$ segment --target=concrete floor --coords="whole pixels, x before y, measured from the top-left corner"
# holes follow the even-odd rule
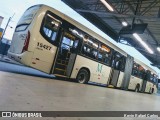
[[[0,62],[0,111],[160,111],[160,96],[156,95],[152,95],[119,90],[96,86],[80,84],[73,82],[58,80],[54,80],[54,76],[48,75],[39,71],[23,66],[16,65],[3,62]],[[30,119],[26,118],[22,118],[26,120],[84,120],[135,120],[135,118],[82,118],[64,118],[58,117],[60,118],[34,118]],[[20,118],[0,118],[0,120],[23,120]],[[150,118],[148,120],[156,120]],[[34,76],[39,76],[41,77],[32,77]],[[27,76],[32,74],[33,76]],[[137,120],[143,120],[141,118]],[[28,75],[21,75],[26,74]]]
[[[77,84],[79,83],[58,80],[45,78],[35,77],[17,74],[4,72],[0,72],[0,111],[37,111],[123,111],[160,111],[160,96],[154,95],[145,94],[119,90],[96,86],[91,85]],[[47,119],[68,120],[72,119],[75,120],[81,120],[85,119],[90,120],[91,118],[49,118]],[[119,119],[117,118],[100,118],[105,120],[112,119]]]

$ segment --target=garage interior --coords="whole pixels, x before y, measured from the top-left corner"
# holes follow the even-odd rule
[[[160,94],[146,94],[123,90],[110,88],[102,86],[90,84],[81,84],[71,80],[59,78],[57,79],[54,75],[50,75],[32,68],[23,65],[14,61],[11,61],[11,59],[5,58],[4,60],[0,59],[0,111],[69,111],[159,111],[160,102]],[[105,0],[111,6],[111,10],[105,6],[104,0],[61,0],[63,2],[72,8],[85,18],[88,20],[118,43],[124,44],[133,47],[145,56],[148,60],[152,62],[151,66],[154,66],[160,69],[160,0]],[[51,117],[49,118],[29,118],[32,120],[97,120],[97,117],[93,118],[81,117]],[[127,118],[109,118],[101,117],[100,120],[127,120]],[[136,38],[137,34],[147,44],[148,48],[145,48],[143,43],[140,43]],[[28,118],[15,118],[15,120],[25,120]],[[146,118],[150,120],[156,120],[153,118]],[[136,120],[133,118],[129,118],[129,120]],[[10,120],[10,117],[3,120]]]
[[[107,2],[111,7],[112,9],[110,10],[106,7],[103,0],[61,0],[68,5],[76,11],[81,15],[88,20],[105,33],[117,42],[131,46],[132,46],[145,56],[148,60],[152,62],[151,66],[152,65],[157,67],[160,68],[160,53],[159,49],[160,45],[160,13],[160,0],[111,0],[107,0]],[[133,35],[135,32],[139,35],[142,40],[147,44],[150,49],[149,51],[140,44]]]

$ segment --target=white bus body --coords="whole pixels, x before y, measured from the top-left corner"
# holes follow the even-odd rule
[[[25,12],[19,21],[15,32],[13,36],[12,44],[8,52],[8,56],[13,59],[21,63],[26,65],[37,69],[47,73],[50,73],[51,71],[54,59],[56,57],[57,47],[51,44],[43,38],[40,32],[42,22],[45,15],[46,11],[50,11],[55,14],[59,16],[63,19],[64,19],[70,23],[71,23],[80,29],[81,29],[89,34],[91,34],[97,39],[103,42],[113,48],[119,51],[123,51],[105,39],[100,36],[74,20],[54,9],[50,7],[43,5],[39,5],[30,8]],[[71,78],[76,78],[78,71],[76,70],[80,70],[83,67],[87,67],[90,71],[92,73],[90,77],[90,81],[104,84],[108,84],[107,83],[110,73],[111,68],[107,66],[103,65],[103,67],[100,74],[95,68],[99,65],[99,63],[81,56],[77,55],[76,61],[71,76]],[[24,19],[25,16],[32,16],[29,21],[26,22]],[[26,50],[23,51],[24,48],[26,43],[25,42],[28,42],[28,46],[27,50],[25,51]],[[37,44],[42,44],[42,46],[46,46],[49,48],[48,49],[37,46]],[[27,40],[27,38],[29,38],[29,42]],[[48,50],[50,47],[52,49]],[[19,26],[21,27],[23,28],[19,28]],[[24,24],[25,26],[22,25]],[[42,49],[44,50],[39,50]]]
[[[72,32],[76,32],[69,27],[67,31],[64,24],[62,23],[65,22],[70,25],[76,27],[84,33],[86,33],[93,38],[97,40],[94,44],[92,42],[92,48],[98,49],[98,50],[102,49],[107,51],[109,49],[108,53],[112,50],[119,52],[123,57],[127,57],[127,53],[122,50],[104,38],[99,35],[95,32],[60,12],[48,6],[44,5],[38,5],[28,8],[19,21],[15,30],[11,46],[8,52],[8,56],[13,59],[23,64],[34,68],[40,70],[49,74],[54,74],[58,76],[65,77],[76,79],[78,75],[79,78],[86,74],[90,74],[88,76],[89,81],[106,85],[112,82],[114,83],[116,87],[121,87],[123,80],[124,74],[124,70],[114,69],[110,66],[98,61],[98,58],[94,59],[84,55],[85,54],[76,54],[73,52],[68,52],[71,48],[72,50],[76,42],[78,32],[77,34]],[[131,76],[130,83],[128,88],[134,90],[137,84],[141,84],[139,85],[142,86],[142,80],[138,78]],[[66,63],[66,59],[62,61],[61,57],[60,52],[65,52],[61,49],[65,46],[69,46],[64,50],[68,50],[66,54],[65,57],[69,59]],[[89,45],[90,38],[85,44],[84,35],[83,36],[83,42],[82,40],[83,45]],[[79,34],[78,37],[78,41],[80,44],[81,39]],[[111,81],[112,77],[114,77],[115,82]],[[63,25],[65,29],[61,28]],[[81,74],[78,73],[82,70]],[[59,35],[60,32],[63,35]],[[60,41],[57,43],[57,39]],[[58,70],[58,73],[54,72]],[[146,92],[148,89],[146,86]],[[103,43],[105,47],[103,48]],[[105,46],[107,44],[108,48]],[[97,45],[95,44],[97,41]]]

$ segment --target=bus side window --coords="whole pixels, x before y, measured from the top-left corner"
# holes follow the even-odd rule
[[[63,37],[61,47],[63,49],[70,51],[70,47],[73,45],[73,41],[69,38],[67,37]]]
[[[152,75],[154,74],[151,74],[150,79],[150,81],[153,81],[154,76]]]
[[[113,56],[112,60],[113,58],[112,63],[112,67],[117,70],[124,71],[125,65],[125,57],[118,52],[114,52],[113,55]]]
[[[62,39],[61,49],[64,50],[64,49],[68,51],[69,52],[73,53],[77,53],[78,51],[79,39],[75,36],[69,33],[65,32],[65,33]]]
[[[91,58],[92,56],[92,58],[97,59],[98,51],[99,50],[93,49],[92,50],[91,56],[92,54]]]
[[[73,45],[71,51],[73,53],[77,53],[78,52],[78,48],[79,40],[77,39],[78,40],[74,40]]]
[[[110,48],[105,45],[101,45],[99,49],[98,60],[108,65],[110,64],[111,56],[111,54],[110,56],[111,52]]]
[[[139,73],[139,78],[143,79],[145,74],[145,70],[140,64],[138,69]]]
[[[82,51],[83,54],[89,57],[92,57],[90,55],[91,49],[88,45],[84,45]]]
[[[135,62],[132,69],[132,75],[136,77],[138,76],[138,71],[137,64]]]
[[[149,70],[146,70],[144,79],[148,81],[150,81],[150,77],[151,73]]]
[[[103,56],[102,53],[99,52],[98,55],[98,61],[102,62],[103,58],[102,60]]]
[[[43,37],[47,40],[52,43],[54,43],[56,39],[57,33],[59,29],[60,25],[60,21],[59,21],[51,15],[50,15],[48,12],[44,18],[41,28],[41,33]]]
[[[98,53],[98,43],[91,39],[88,38],[90,37],[86,37],[85,39],[84,37],[84,41],[82,49],[82,54],[83,54],[91,58],[96,59],[97,59]]]
[[[75,40],[73,44],[73,49],[77,49],[79,40]]]
[[[124,72],[126,60],[124,56],[121,56],[119,62],[118,70],[120,70],[120,71]]]

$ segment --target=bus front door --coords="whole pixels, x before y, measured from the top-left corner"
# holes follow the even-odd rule
[[[123,63],[122,62],[123,58],[121,54],[117,52],[115,52],[114,55],[112,62],[112,66],[111,64],[112,68],[112,70],[110,78],[109,85],[116,87],[117,87],[118,79],[119,79],[120,71],[121,68]]]
[[[75,39],[77,38],[73,35],[67,32],[64,32],[63,36],[62,37],[61,43],[59,47],[58,54],[57,52],[57,57],[54,64],[53,73],[56,76],[65,77],[69,77],[71,73],[74,63],[76,57],[75,50],[76,52],[76,48],[78,44],[78,40]]]

